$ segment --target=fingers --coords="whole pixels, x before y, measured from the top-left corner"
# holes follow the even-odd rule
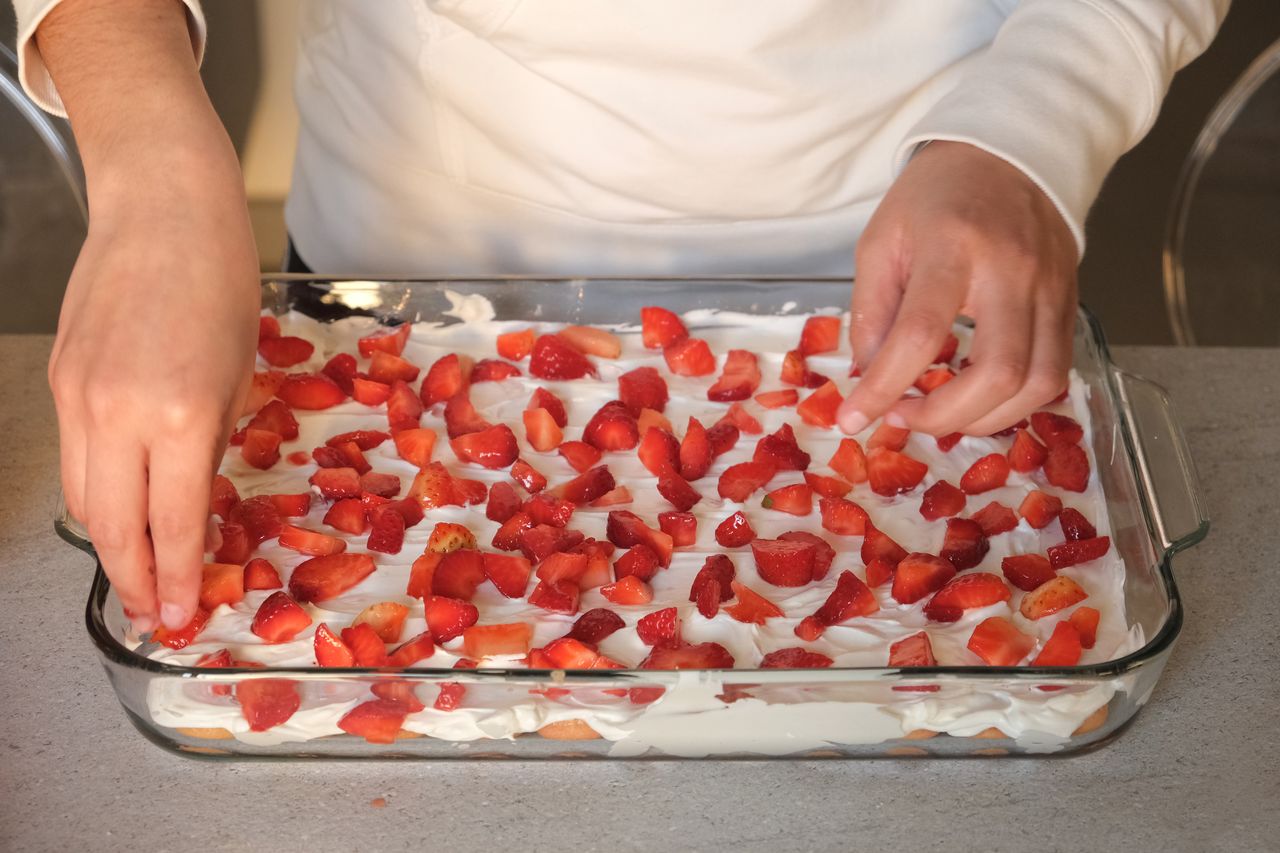
[[[899,308],[902,298],[904,276],[898,264],[896,250],[880,240],[869,229],[859,241],[857,248],[856,274],[851,303],[850,339],[856,364],[864,368],[871,364],[888,334]]]
[[[85,519],[90,537],[106,572],[137,630],[146,631],[156,626],[159,613],[153,574],[154,558],[146,531],[147,515],[145,459],[141,445],[117,439],[96,428],[91,430],[87,448],[88,461],[85,479]]]
[[[194,614],[198,600],[204,551],[208,537],[208,495],[211,487],[212,473],[208,455],[184,441],[180,443],[173,441],[152,447],[149,459],[148,515],[155,558],[156,584],[162,618],[166,625],[175,622],[179,626],[185,625]]]
[[[932,361],[945,341],[967,289],[969,270],[965,266],[923,263],[912,271],[888,335],[865,370],[861,380],[842,404],[838,414],[839,427],[847,433],[855,433],[890,409]]]

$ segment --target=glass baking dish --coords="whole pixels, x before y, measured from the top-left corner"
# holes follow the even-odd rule
[[[843,667],[808,670],[750,669],[679,671],[621,670],[270,668],[196,669],[153,660],[142,654],[99,563],[85,614],[89,633],[128,717],[145,736],[165,748],[190,756],[257,758],[718,758],[1061,755],[1099,746],[1119,734],[1150,697],[1180,630],[1183,612],[1169,562],[1175,553],[1201,540],[1209,529],[1186,445],[1162,388],[1113,366],[1097,320],[1081,308],[1075,338],[1074,366],[1088,387],[1096,470],[1108,506],[1113,544],[1126,565],[1124,592],[1127,619],[1147,640],[1131,654],[1104,663],[1062,668],[936,666],[931,668]],[[637,315],[640,305],[657,303],[673,310],[720,309],[770,316],[845,306],[850,292],[848,280],[707,278],[627,279],[463,279],[374,281],[283,275],[263,279],[263,308],[276,314],[295,310],[325,322],[358,313],[392,321],[439,320],[451,304],[446,291],[483,295],[493,303],[497,318],[608,325]],[[459,682],[480,702],[522,722],[520,736],[444,738],[404,732],[391,744],[372,744],[356,736],[338,734],[285,743],[256,742],[224,730],[160,725],[150,712],[149,696],[183,696],[204,702],[249,681],[290,682],[305,703],[346,708],[380,684],[403,681],[415,689]],[[1056,734],[1023,731],[1017,738],[983,723],[983,709],[999,710],[1019,702],[1057,703],[1075,710],[1067,729]],[[945,732],[904,728],[913,706],[966,709],[966,724]],[[566,713],[624,720],[602,737],[569,725],[544,725],[566,717]],[[55,526],[64,539],[94,554],[84,529],[60,505]]]

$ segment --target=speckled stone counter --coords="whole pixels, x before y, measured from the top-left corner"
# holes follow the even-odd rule
[[[60,541],[50,528],[58,481],[54,412],[44,379],[49,337],[0,337],[0,785],[0,851],[333,850],[756,850],[1225,851],[1280,850],[1280,445],[1280,350],[1193,350],[1117,348],[1116,362],[1169,387],[1196,458],[1213,525],[1208,541],[1175,559],[1175,572],[1188,610],[1182,637],[1151,701],[1121,738],[1091,755],[1055,759],[600,763],[207,763],[173,756],[146,742],[125,719],[81,623],[93,564],[85,555]]]

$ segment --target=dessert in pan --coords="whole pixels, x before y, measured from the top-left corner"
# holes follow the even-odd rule
[[[205,568],[200,612],[188,627],[135,639],[138,650],[159,661],[193,667],[355,667],[569,671],[738,670],[961,666],[1063,667],[1112,660],[1143,646],[1142,630],[1125,619],[1123,562],[1110,544],[1110,525],[1089,442],[1088,387],[1076,376],[1060,399],[1000,435],[935,437],[877,424],[848,437],[833,424],[836,407],[853,385],[846,317],[836,313],[763,316],[708,309],[677,314],[655,305],[615,327],[499,320],[484,296],[454,294],[449,318],[387,328],[364,316],[322,323],[297,313],[263,317],[251,410],[231,440],[210,500],[223,540]],[[351,736],[382,744],[417,735],[465,743],[539,733],[548,738],[603,738],[632,753],[707,754],[751,748],[764,754],[946,734],[1052,745],[1100,722],[1112,690],[1035,688],[1000,696],[927,684],[833,702],[819,691],[716,686],[703,677],[653,686],[525,687],[469,681],[247,679],[234,685],[155,680],[145,709],[155,724],[195,736],[269,745]],[[911,393],[927,394],[965,369],[970,329],[960,325]]]

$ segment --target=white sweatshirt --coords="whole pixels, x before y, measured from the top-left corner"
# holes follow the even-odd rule
[[[952,139],[977,145],[1017,166],[1050,196],[1083,249],[1083,220],[1109,168],[1150,129],[1173,74],[1205,48],[1226,13],[1227,0],[398,0],[306,0],[295,89],[302,123],[286,222],[301,255],[315,270],[378,275],[525,273],[567,274],[852,273],[854,241],[894,177],[921,142]],[[41,106],[58,113],[61,104],[31,36],[56,0],[17,0],[22,83]],[[203,50],[205,27],[198,0],[185,0],[197,55]]]

